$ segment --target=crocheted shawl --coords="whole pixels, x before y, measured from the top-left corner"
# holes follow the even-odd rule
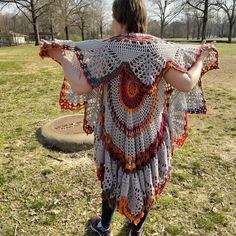
[[[163,76],[170,67],[183,72],[189,71],[204,49],[203,45],[186,45],[176,44],[145,34],[126,34],[103,40],[94,40],[81,42],[65,41],[55,41],[52,47],[59,47],[71,61],[73,66],[77,68],[87,80],[93,89],[89,94],[75,96],[65,77],[60,95],[60,104],[62,108],[71,110],[84,108],[84,131],[89,134],[94,132],[95,142],[95,156],[98,177],[101,181],[103,190],[103,196],[116,201],[120,212],[129,218],[136,224],[140,221],[145,209],[149,208],[156,196],[161,193],[171,174],[171,163],[174,143],[182,146],[188,135],[188,122],[187,117],[188,113],[207,113],[206,104],[203,93],[201,80],[190,92],[180,92],[166,83]],[[212,69],[218,68],[218,52],[213,48],[204,64],[202,75]],[[48,48],[44,46],[39,54],[46,58]]]

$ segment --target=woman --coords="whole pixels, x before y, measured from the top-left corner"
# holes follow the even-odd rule
[[[71,109],[78,109],[85,108],[84,129],[86,133],[94,132],[95,142],[95,158],[98,177],[102,185],[102,217],[93,216],[89,223],[92,230],[102,236],[112,236],[110,225],[116,205],[120,212],[131,220],[130,236],[141,235],[144,222],[155,198],[161,193],[170,177],[174,144],[182,145],[187,137],[187,113],[206,113],[206,107],[201,86],[201,76],[206,72],[212,69],[218,68],[218,54],[213,44],[191,45],[183,45],[173,44],[152,36],[145,34],[147,21],[146,7],[143,0],[115,0],[113,4],[113,26],[114,37],[104,40],[94,40],[81,42],[63,41],[56,41],[52,43],[42,40],[40,56],[45,57],[50,57],[61,64],[64,70],[65,77],[61,93],[60,102],[62,108]]]

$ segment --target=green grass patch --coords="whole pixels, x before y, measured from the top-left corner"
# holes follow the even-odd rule
[[[45,225],[51,225],[55,223],[56,221],[56,214],[54,213],[50,213],[41,217],[41,223]]]
[[[199,177],[194,177],[192,181],[192,188],[194,188],[195,189],[204,187],[204,182],[201,178],[200,180]]]
[[[0,174],[0,187],[1,187],[7,182],[7,178],[2,174]]]
[[[45,197],[40,197],[32,201],[29,205],[30,208],[33,209],[38,210],[44,207],[46,207],[47,203],[47,201]]]
[[[177,189],[172,189],[171,188],[170,193],[174,198],[178,198],[179,196],[179,190]]]
[[[182,229],[177,226],[171,225],[167,227],[166,230],[169,234],[175,236],[176,235],[180,235],[182,233]]]
[[[12,227],[7,228],[3,229],[1,233],[2,233],[2,236],[14,236],[15,234],[15,229]]]
[[[215,225],[222,225],[226,224],[226,220],[227,218],[222,214],[224,213],[214,212],[208,212],[210,213],[206,213],[198,217],[197,217],[196,221],[197,227],[201,228],[205,230],[210,231],[214,229]]]
[[[163,196],[157,199],[158,205],[162,206],[160,207],[166,206],[167,208],[167,206],[172,204],[176,202],[176,198],[171,196]]]
[[[218,204],[223,203],[223,197],[221,196],[217,193],[211,193],[209,199],[210,203],[217,203]]]
[[[236,96],[230,96],[229,99],[231,101],[236,101]]]
[[[0,71],[5,71],[9,73],[9,72],[13,72],[17,71],[22,70],[23,66],[18,62],[12,61],[0,61]]]
[[[185,172],[179,173],[175,172],[172,174],[172,178],[173,182],[179,184],[177,183],[186,182],[189,180],[190,176],[191,175]]]

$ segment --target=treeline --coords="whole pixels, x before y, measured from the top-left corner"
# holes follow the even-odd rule
[[[188,19],[188,23],[186,17],[181,17],[180,19],[172,22],[167,25],[164,31],[164,38],[177,38],[191,40],[202,40],[202,33],[201,35],[202,28],[201,20],[193,18]],[[216,17],[213,15],[211,15],[208,22],[206,30],[206,37],[207,39],[216,38],[228,38],[229,34],[229,24],[226,17],[220,16]],[[148,28],[149,33],[154,35],[156,36],[160,36],[161,34],[161,28],[159,23],[157,20],[149,19]],[[236,23],[233,28],[233,31],[232,38],[236,38]],[[229,39],[226,40],[229,41]]]
[[[0,13],[0,32],[12,31],[28,35],[31,31],[35,36],[35,43],[38,44],[39,40],[39,32],[49,32],[54,39],[55,35],[58,38],[82,40],[87,39],[100,38],[111,35],[111,14],[107,13],[104,0],[10,0],[0,0],[0,7],[5,8],[9,6],[14,9],[14,13]],[[232,42],[232,38],[236,36],[236,0],[147,0],[149,7],[149,14],[148,33],[161,37],[170,38],[202,39],[211,38],[220,38],[227,37],[230,44]]]
[[[160,36],[162,37],[167,35],[177,37],[177,33],[181,38],[185,34],[187,39],[191,38],[205,39],[208,37],[219,37],[228,36],[228,42],[231,43],[234,35],[235,37],[236,9],[236,0],[149,0],[151,3],[154,15],[155,15],[159,22],[160,28]],[[176,21],[177,18],[182,19]]]
[[[96,38],[103,37],[104,27],[106,26],[105,19],[104,0],[29,0],[0,0],[1,7],[3,9],[10,5],[13,10],[14,8],[14,13],[2,14],[0,16],[0,31],[16,31],[19,33],[27,34],[33,31],[35,38],[35,44],[38,45],[39,41],[39,32],[50,32],[53,38],[56,36],[67,39],[70,39],[70,35],[79,35],[82,40],[89,38]]]

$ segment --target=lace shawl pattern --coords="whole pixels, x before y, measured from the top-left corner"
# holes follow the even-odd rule
[[[184,72],[190,69],[204,50],[203,46],[193,45],[181,45],[168,42],[150,35],[140,34],[126,34],[104,40],[95,40],[82,42],[64,41],[55,41],[53,46],[61,49],[81,74],[85,78],[94,90],[86,95],[75,96],[68,82],[64,79],[60,97],[61,107],[65,109],[78,109],[85,108],[84,129],[86,133],[94,132],[95,142],[95,157],[98,178],[101,180],[104,196],[110,199],[115,197],[120,212],[129,218],[136,224],[140,221],[145,209],[150,207],[156,196],[161,193],[171,174],[171,166],[173,143],[182,145],[187,137],[187,113],[206,113],[206,105],[202,90],[201,81],[188,93],[180,92],[173,88],[164,81],[163,76],[171,67]],[[218,53],[213,48],[204,64],[202,74],[212,69],[218,68]],[[47,56],[47,47],[41,49],[40,55],[43,57]]]

